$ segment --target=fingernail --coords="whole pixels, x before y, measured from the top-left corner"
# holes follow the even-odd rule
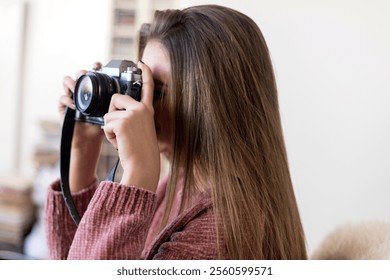
[[[140,63],[145,64],[142,60],[139,60]]]

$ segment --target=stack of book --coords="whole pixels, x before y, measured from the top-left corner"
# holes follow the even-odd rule
[[[34,223],[35,217],[35,207],[31,195],[32,188],[31,187],[31,183],[27,180],[15,177],[11,179],[0,178],[0,249],[3,250],[22,251],[24,237]]]
[[[59,158],[59,154],[61,134],[61,125],[58,121],[45,120],[41,120],[39,124],[41,131],[41,139],[35,147],[33,158],[38,168],[45,165],[54,165],[58,162]]]

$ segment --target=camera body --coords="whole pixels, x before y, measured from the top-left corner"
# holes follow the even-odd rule
[[[78,79],[75,87],[74,98],[76,110],[75,120],[102,125],[104,125],[104,121],[103,117],[108,111],[112,95],[118,93],[130,96],[136,100],[139,101],[141,97],[142,81],[142,71],[138,68],[134,62],[126,60],[111,60],[108,64],[97,70],[87,72]]]

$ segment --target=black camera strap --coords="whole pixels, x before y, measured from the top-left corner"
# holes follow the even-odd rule
[[[80,221],[80,216],[72,199],[69,184],[69,177],[70,161],[72,141],[74,129],[75,119],[75,110],[70,109],[66,107],[64,120],[62,128],[61,140],[60,151],[60,167],[61,185],[61,189],[63,197],[73,221],[78,225]]]
[[[65,202],[71,216],[74,222],[78,225],[81,219],[79,214],[77,210],[71,195],[69,184],[69,177],[70,163],[72,142],[75,122],[75,110],[69,109],[71,108],[66,108],[65,113],[62,129],[60,149],[60,163],[61,191]],[[114,181],[115,177],[116,170],[118,166],[119,162],[119,157],[118,159],[108,174],[105,180],[108,181]]]

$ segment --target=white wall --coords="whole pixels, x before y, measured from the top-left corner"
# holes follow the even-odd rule
[[[231,0],[211,1],[188,0],[181,2],[183,7],[190,5],[212,3],[229,6],[246,13],[258,23],[268,43],[273,59],[279,89],[281,109],[292,175],[310,252],[316,248],[327,233],[339,224],[373,219],[390,220],[390,45],[390,2],[378,0],[342,0],[313,1],[307,0],[263,0],[251,1],[247,0],[235,1]]]
[[[20,135],[20,123],[21,119],[19,114],[15,114],[18,109],[21,98],[20,65],[22,58],[24,32],[23,34],[25,6],[22,3],[0,2],[0,38],[1,42],[0,61],[0,101],[2,105],[0,116],[1,128],[2,128],[1,137],[0,154],[1,158],[0,163],[0,174],[13,172],[17,168],[18,162],[18,143]]]
[[[35,146],[39,141],[41,136],[38,122],[43,119],[59,120],[57,106],[59,97],[63,94],[62,79],[65,75],[73,75],[77,69],[90,69],[95,61],[107,61],[109,46],[108,37],[111,25],[110,10],[111,1],[77,0],[60,1],[56,0],[18,0],[14,1],[0,0],[0,4],[5,5],[17,6],[21,3],[27,3],[27,33],[25,49],[25,62],[17,70],[17,79],[23,83],[22,101],[14,112],[21,116],[23,123],[21,130],[20,167],[15,171],[24,176],[31,176],[35,170],[32,156]],[[12,117],[0,111],[1,120]],[[10,67],[12,62],[2,66],[2,72]],[[0,28],[8,30],[7,24],[12,26],[13,22],[8,22]],[[7,53],[3,42],[0,50],[2,54]],[[12,125],[12,118],[8,120]],[[2,172],[7,171],[3,167]],[[2,104],[8,103],[3,100]]]

